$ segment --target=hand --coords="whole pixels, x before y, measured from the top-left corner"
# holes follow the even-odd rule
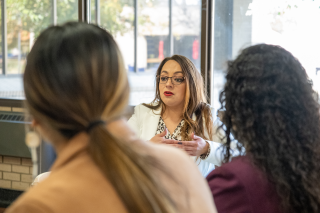
[[[207,142],[203,139],[201,137],[197,136],[193,133],[192,132],[191,139],[192,137],[193,141],[183,141],[183,145],[184,145],[183,149],[191,156],[199,156],[208,152],[209,146]]]
[[[172,139],[166,139],[165,137],[167,133],[168,130],[166,129],[161,133],[154,136],[154,137],[149,140],[150,141],[154,143],[160,143],[169,145],[173,147],[180,148],[178,149],[183,149],[183,145],[182,147],[181,143],[177,143],[181,141],[179,141]]]
[[[190,156],[199,156],[203,154],[207,153],[209,146],[205,140],[198,136],[194,135],[194,133],[192,133],[191,138],[194,140],[192,141],[175,141],[177,140],[171,141],[173,140],[167,141],[163,141],[163,143],[168,143],[166,144],[174,145],[179,148],[181,148],[187,152]],[[179,145],[181,146],[176,146],[176,144]]]
[[[151,142],[156,143],[162,143],[165,139],[166,141],[165,137],[167,133],[167,132],[168,131],[166,127],[165,130],[161,133],[156,135],[152,138],[150,140]]]

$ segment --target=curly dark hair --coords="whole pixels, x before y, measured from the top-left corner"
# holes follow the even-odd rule
[[[225,109],[224,118],[224,126],[219,127],[225,130],[226,138],[224,162],[229,162],[232,152],[230,148],[231,139],[230,132],[233,131],[235,137],[238,141],[238,148],[241,154],[246,154],[258,168],[262,170],[275,186],[283,207],[287,212],[312,213],[320,212],[320,137],[319,133],[320,129],[319,105],[317,101],[318,96],[312,88],[312,82],[308,77],[305,70],[297,59],[289,52],[279,46],[261,44],[245,48],[234,61],[229,62],[224,89],[220,95],[221,109]]]

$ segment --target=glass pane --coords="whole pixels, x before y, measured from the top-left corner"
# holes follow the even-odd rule
[[[125,65],[128,71],[128,72],[132,72],[134,68],[134,22],[134,9],[133,0],[112,0],[114,1],[106,0],[100,0],[100,26],[104,28],[110,32],[114,37],[118,44],[123,56]],[[132,80],[129,75],[130,84]]]
[[[174,48],[173,50],[175,54],[183,55],[190,59],[196,66],[200,71],[200,50],[201,28],[201,0],[173,0],[173,21],[172,19],[174,42]]]
[[[226,62],[232,58],[232,47],[233,17],[233,6],[235,6],[235,10],[239,10],[241,9],[240,5],[236,5],[240,2],[243,4],[243,8],[247,8],[248,5],[245,6],[245,1],[236,1],[233,4],[233,0],[216,0],[213,5],[213,39],[212,37],[213,45],[213,88],[211,98],[211,104],[216,111],[220,108],[219,95],[224,86],[225,80],[224,71],[226,68]],[[245,25],[238,25],[238,20],[235,20],[234,27],[238,27],[242,34],[246,38],[245,34],[248,30]],[[216,114],[212,115],[215,116]],[[237,39],[237,37],[234,38]]]
[[[138,73],[134,73],[133,66],[129,71],[129,77],[131,89],[130,105],[136,105],[142,103],[149,103],[155,98],[155,79],[156,71],[160,63],[165,57],[169,56],[169,13],[168,0],[140,0],[138,3],[138,40],[137,47],[138,45],[137,57]]]
[[[40,1],[36,0],[24,1],[12,1],[7,1],[7,41],[8,57],[6,74],[19,74],[23,72],[26,56],[30,50],[36,36],[45,28],[51,23],[51,0],[44,0]]]
[[[0,97],[13,98],[24,98],[22,81],[21,76],[23,72],[27,55],[40,32],[52,24],[53,20],[52,0],[7,0],[7,39],[6,43],[8,51],[7,54],[7,67],[6,74],[10,76],[0,77]],[[78,0],[57,0],[57,23],[63,23],[66,21],[78,19]]]
[[[6,74],[9,75],[15,74],[14,76],[0,78],[0,97],[13,98],[24,98],[21,76],[17,74],[22,74],[25,67],[26,57],[30,50],[37,35],[51,23],[52,18],[51,14],[52,6],[50,0],[31,0],[27,1],[7,0],[7,23],[7,39],[6,43],[7,47],[7,65]]]
[[[279,45],[291,52],[296,57],[297,57],[307,71],[308,75],[313,81],[315,90],[320,91],[320,73],[318,74],[320,70],[320,58],[319,56],[320,42],[319,38],[320,34],[319,22],[320,18],[320,1],[305,0],[287,1],[282,0],[274,1],[276,0],[270,1],[262,0],[264,1],[253,1],[249,6],[248,10],[252,12],[252,27],[251,40],[253,44],[260,43],[265,43]]]
[[[3,7],[0,7],[0,52],[1,50],[0,56],[1,54],[0,61],[0,75],[3,74],[2,69],[2,10],[1,8]],[[1,6],[1,1],[0,4]]]
[[[320,1],[306,0],[296,0],[292,1],[282,0],[239,0],[235,1],[225,0],[215,0],[214,9],[214,43],[214,78],[214,90],[213,105],[217,110],[220,106],[218,99],[218,95],[223,87],[224,81],[224,76],[223,72],[226,68],[226,61],[235,58],[242,49],[250,45],[261,43],[279,45],[291,52],[303,65],[314,84],[314,89],[320,92],[320,62],[318,53],[320,48],[320,30],[319,26],[320,14]]]
[[[112,0],[114,1],[106,0],[100,0],[100,25],[111,33],[114,37],[118,44],[121,51],[123,55],[127,70],[132,69],[134,62],[134,40],[133,25],[134,15],[133,0]]]
[[[96,17],[96,1],[98,0],[91,0],[90,2],[90,6],[91,16],[90,23],[96,24],[96,19],[95,21]]]
[[[57,2],[57,23],[60,24],[64,23],[68,21],[77,21],[78,19],[78,0],[56,0]]]

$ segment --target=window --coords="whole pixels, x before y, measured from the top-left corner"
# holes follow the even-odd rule
[[[64,22],[71,21],[77,21],[78,19],[78,0],[55,0],[56,2],[56,23],[59,24],[66,23]],[[49,1],[53,2],[52,0]]]
[[[190,59],[196,66],[200,71],[200,47],[201,27],[200,29],[201,21],[201,2],[197,0],[175,0],[173,6],[173,26],[174,44],[174,48],[173,50],[175,54],[183,55]]]
[[[219,97],[219,93],[223,87],[224,81],[224,71],[226,68],[226,61],[235,58],[238,54],[240,50],[248,46],[260,43],[279,45],[291,52],[303,65],[314,84],[314,89],[319,92],[320,90],[320,60],[318,52],[320,48],[320,42],[319,38],[320,34],[319,22],[320,18],[320,2],[311,0],[295,0],[291,1],[283,0],[215,0],[213,6],[214,15],[213,28],[213,95],[212,104],[216,109],[220,108]]]
[[[100,0],[99,6],[95,12],[92,8],[96,8],[96,4],[91,3],[91,20],[99,14],[101,19],[90,21],[93,23],[98,23],[113,34],[123,54],[127,69],[131,91],[129,104],[134,105],[151,102],[155,96],[155,73],[161,61],[166,57],[176,54],[184,55],[192,60],[200,70],[200,44],[201,0],[116,0],[112,1],[104,0]]]
[[[123,55],[128,74],[131,92],[129,105],[134,105],[151,102],[155,95],[155,73],[161,61],[166,57],[176,54],[184,55],[193,61],[200,71],[200,50],[201,0],[195,0],[82,0],[3,0],[0,12],[5,14],[5,20],[1,19],[1,31],[7,30],[6,35],[0,38],[0,42],[5,44],[6,48],[2,48],[5,57],[0,60],[0,98],[12,98],[23,99],[24,97],[21,77],[24,69],[26,58],[36,38],[42,30],[53,24],[60,24],[72,20],[78,20],[78,4],[84,1],[86,18],[88,22],[97,24],[109,31],[115,38]]]
[[[26,56],[32,46],[35,37],[45,28],[51,23],[51,16],[53,15],[48,12],[51,8],[50,0],[45,0],[40,2],[34,1],[27,1],[27,3],[24,1],[7,1],[7,23],[7,36],[6,40],[7,50],[7,59],[6,74],[21,74],[25,64]]]
[[[5,19],[1,16],[1,44],[4,43],[5,47],[1,46],[2,48],[0,83],[0,98],[12,98],[23,99],[24,97],[21,75],[23,72],[27,56],[36,38],[42,30],[53,24],[60,23],[70,20],[77,20],[78,16],[78,0],[30,0],[26,1],[20,0],[7,0],[2,2],[1,13]]]
[[[139,0],[137,14],[138,19],[137,40],[137,60],[138,72],[132,72],[133,70],[129,70],[129,79],[131,88],[130,105],[136,105],[142,103],[149,103],[155,98],[155,77],[157,69],[161,61],[166,57],[170,56],[169,49],[169,0]]]

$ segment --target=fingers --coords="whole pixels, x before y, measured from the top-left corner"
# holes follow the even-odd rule
[[[182,150],[183,150],[183,146],[182,145],[174,144],[166,144],[169,146],[181,149]]]
[[[194,152],[190,151],[186,151],[187,154],[191,156],[196,156]]]
[[[165,139],[167,140],[162,141],[162,143],[167,145],[173,147],[183,150],[189,155],[192,156],[196,156],[196,142],[192,141],[180,141],[169,139]]]
[[[162,137],[166,136],[167,132],[167,128],[165,128],[165,129],[161,134],[160,132],[159,136]]]
[[[188,155],[192,156],[196,156],[196,152],[197,153],[195,149],[196,148],[185,146],[184,145],[183,149]]]
[[[193,147],[197,147],[197,145],[198,143],[194,141],[181,141],[170,139],[165,139],[161,142],[167,144],[176,144],[180,145]]]
[[[183,144],[181,145],[192,147],[197,147],[197,142],[195,141],[179,141]]]
[[[182,148],[186,151],[195,151],[195,148],[186,146],[185,146]]]
[[[172,139],[164,139],[163,138],[162,143],[169,144],[178,144],[179,141]]]
[[[162,141],[162,143],[169,144],[178,144],[176,143],[180,141],[178,141],[173,139],[165,139],[165,137]]]
[[[198,140],[196,139],[202,138],[198,136],[193,133],[191,133],[191,138],[194,140]]]

